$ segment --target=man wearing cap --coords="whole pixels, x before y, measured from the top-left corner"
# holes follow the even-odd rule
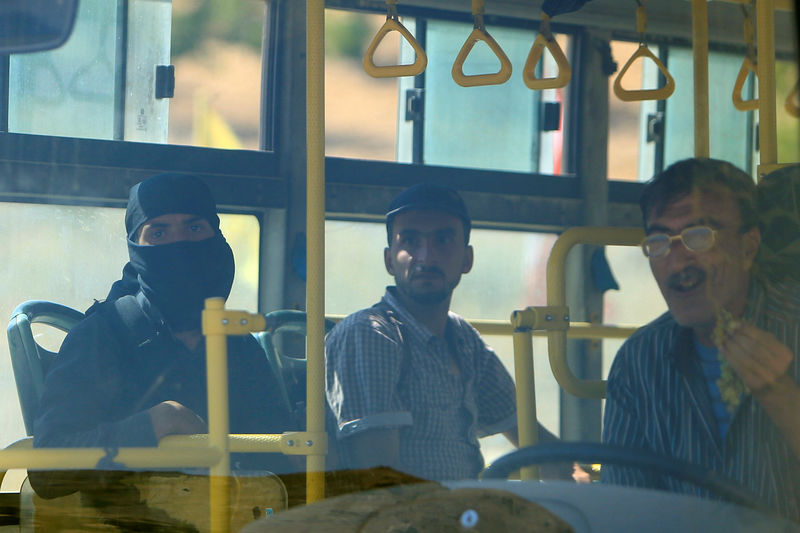
[[[340,454],[351,467],[386,465],[420,477],[438,480],[476,477],[484,465],[477,437],[503,432],[516,443],[516,416],[514,383],[498,358],[464,319],[448,311],[452,294],[461,277],[472,269],[473,250],[469,243],[471,222],[463,201],[454,189],[432,184],[419,184],[404,191],[393,200],[386,216],[388,246],[384,250],[385,268],[395,281],[378,304],[348,316],[330,332],[326,340],[326,384],[328,401],[337,421]]]
[[[220,231],[215,202],[207,186],[194,176],[161,173],[132,187],[125,217],[130,262],[104,302],[97,302],[87,312],[87,317],[69,332],[48,374],[34,431],[35,447],[88,447],[155,446],[165,435],[207,433],[206,361],[200,319],[206,297],[228,297],[233,282],[234,266],[233,252]],[[290,415],[276,393],[276,380],[257,341],[250,335],[228,337],[230,428],[232,433],[278,433],[291,429]],[[55,486],[53,473],[41,472],[32,474],[31,481],[40,494],[55,496],[74,490],[74,485]],[[257,461],[257,467],[281,472],[290,468],[283,457],[273,454],[251,454],[232,461]]]

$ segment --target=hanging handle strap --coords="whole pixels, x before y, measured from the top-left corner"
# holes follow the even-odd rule
[[[543,12],[538,34],[530,50],[522,72],[523,80],[527,87],[533,90],[554,89],[565,87],[571,81],[571,67],[564,53],[550,30],[550,17]],[[545,49],[549,50],[555,61],[558,69],[556,77],[542,78],[537,77],[535,71]]]
[[[474,19],[474,28],[459,51],[451,71],[453,80],[462,87],[497,85],[504,83],[510,78],[512,71],[512,65],[506,54],[495,40],[486,30],[483,18],[484,8],[484,0],[472,0],[472,8]],[[466,75],[463,71],[463,65],[477,41],[484,41],[489,47],[500,62],[500,68],[498,72],[491,74]]]
[[[784,105],[786,112],[793,117],[800,118],[800,104],[797,102],[800,97],[800,79],[795,85],[793,89],[786,99]]]
[[[674,92],[675,82],[663,63],[650,50],[647,46],[646,41],[647,17],[644,2],[640,2],[636,12],[637,24],[637,30],[640,36],[640,45],[628,60],[616,77],[613,87],[615,95],[621,100],[627,102],[634,101],[657,100],[667,99]],[[646,89],[628,90],[623,88],[622,81],[625,75],[633,63],[639,58],[652,60],[659,70],[665,76],[666,82],[663,87],[655,89]]]
[[[378,78],[384,78],[408,76],[415,76],[421,74],[427,66],[427,55],[415,37],[400,23],[396,5],[398,0],[387,0],[387,16],[386,21],[373,38],[365,53],[363,60],[363,67],[368,75]],[[392,31],[397,31],[415,51],[416,59],[413,64],[380,66],[376,65],[374,61],[375,52],[385,36]]]
[[[743,30],[745,42],[747,46],[747,52],[739,71],[734,86],[732,96],[732,101],[735,108],[740,111],[750,111],[758,109],[759,103],[758,99],[751,99],[745,100],[742,96],[743,87],[751,71],[757,80],[757,62],[755,50],[754,32],[754,28],[752,20],[752,10],[748,11],[743,5],[742,7],[745,17],[743,25]]]

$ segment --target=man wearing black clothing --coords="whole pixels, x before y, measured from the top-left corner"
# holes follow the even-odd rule
[[[35,447],[90,447],[155,446],[165,435],[206,433],[207,405],[205,346],[201,331],[200,316],[206,297],[228,297],[233,282],[234,261],[232,252],[220,230],[216,206],[207,186],[195,177],[177,174],[159,174],[132,187],[125,218],[130,261],[104,301],[94,304],[87,312],[87,318],[71,330],[45,380],[45,389],[34,428]],[[261,348],[252,336],[228,337],[228,353],[230,429],[231,433],[280,433],[293,428],[290,415],[277,393],[276,379]],[[285,472],[292,470],[285,457],[274,454],[252,454],[231,459],[234,467]],[[74,491],[77,486],[62,485],[69,475],[35,471],[31,476],[32,485],[42,496],[56,496]]]

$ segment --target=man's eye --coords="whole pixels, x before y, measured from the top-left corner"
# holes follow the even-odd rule
[[[155,230],[150,233],[149,237],[151,240],[155,240],[161,238],[164,234],[163,230]]]
[[[203,227],[199,224],[194,224],[190,226],[190,231],[194,232],[198,232],[202,231]]]

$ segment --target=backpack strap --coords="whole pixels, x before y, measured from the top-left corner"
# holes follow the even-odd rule
[[[127,295],[110,302],[106,302],[97,306],[97,310],[108,320],[112,328],[126,350],[132,354],[142,347],[152,342],[159,334],[156,324],[145,312],[137,295]]]

